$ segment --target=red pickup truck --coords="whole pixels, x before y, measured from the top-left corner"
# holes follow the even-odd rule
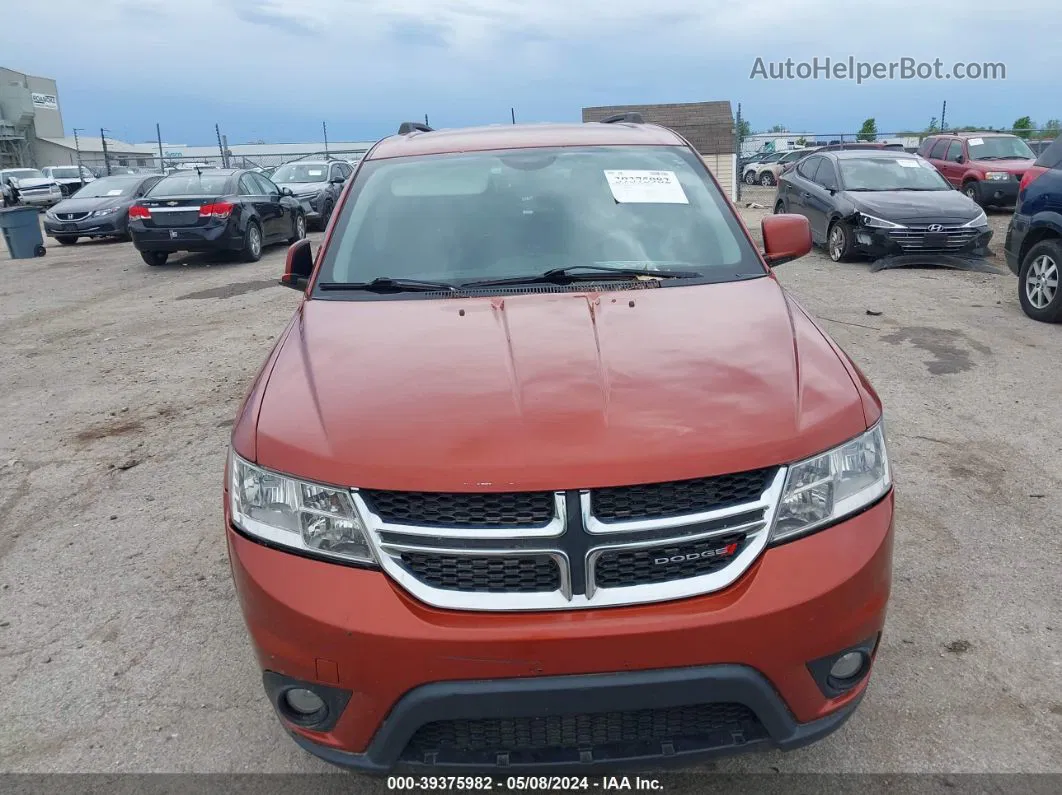
[[[395,769],[492,775],[685,765],[722,753],[803,746],[841,727],[864,696],[884,625],[891,580],[894,499],[880,401],[862,373],[777,281],[771,269],[811,250],[807,219],[786,214],[764,218],[761,254],[701,157],[675,132],[626,116],[604,122],[435,131],[410,123],[369,150],[344,190],[315,257],[306,239],[290,247],[283,281],[304,296],[251,387],[234,424],[223,492],[224,524],[234,581],[268,695],[284,727],[301,747],[335,764],[378,774]]]

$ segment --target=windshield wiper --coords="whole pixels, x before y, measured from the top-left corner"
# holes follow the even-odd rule
[[[658,270],[647,268],[606,266],[602,265],[575,265],[549,269],[541,274],[525,276],[467,282],[462,283],[460,287],[483,287],[538,283],[557,283],[561,284],[574,281],[597,281],[606,278],[624,277],[629,278],[646,277],[664,279],[681,279],[700,278],[702,274],[690,271]],[[588,271],[581,274],[577,271]]]
[[[358,291],[381,292],[456,292],[458,288],[453,283],[429,281],[381,276],[367,282],[324,282],[318,285],[322,291]]]

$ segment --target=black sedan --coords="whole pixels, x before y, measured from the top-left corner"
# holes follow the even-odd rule
[[[130,207],[162,178],[157,175],[122,175],[107,177],[90,182],[68,198],[64,199],[46,212],[44,218],[44,232],[64,245],[73,245],[81,238],[118,238],[123,239],[128,237],[128,212]]]
[[[306,218],[299,201],[267,179],[251,170],[222,169],[192,170],[174,173],[162,179],[139,201],[129,208],[129,230],[135,246],[148,265],[164,265],[170,253],[181,251],[204,252],[238,252],[245,261],[258,261],[265,245],[282,242],[296,242],[306,236]]]
[[[780,178],[774,212],[795,213],[808,217],[814,242],[825,246],[832,260],[839,262],[861,255],[878,260],[880,267],[921,264],[933,264],[966,267],[987,255],[986,247],[992,236],[984,211],[972,200],[949,185],[929,162],[918,156],[898,151],[856,151],[820,152],[807,157]]]

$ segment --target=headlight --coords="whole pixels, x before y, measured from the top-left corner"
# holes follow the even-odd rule
[[[61,193],[61,188],[57,185],[53,185],[51,186],[50,187],[50,192],[53,193]]]
[[[970,221],[963,224],[963,227],[975,227],[988,226],[987,217],[983,209],[975,218]]]
[[[999,181],[1009,181],[1012,175],[1008,172],[986,172],[986,180]]]
[[[771,544],[808,533],[827,524],[835,522],[870,505],[886,494],[891,486],[891,476],[882,425],[880,420],[877,425],[858,437],[834,449],[792,465],[789,469],[771,535]]]
[[[108,215],[117,212],[120,208],[115,207],[113,208],[108,208],[95,211],[92,212],[92,217],[96,217]]]
[[[339,560],[374,564],[374,557],[367,542],[363,526],[355,510],[349,491],[301,481],[259,468],[230,452],[229,469],[230,505],[233,523],[246,533],[269,542],[316,555]]]
[[[873,216],[867,214],[861,213],[859,217],[862,225],[870,228],[887,229],[894,229],[907,228],[903,225],[895,223]]]

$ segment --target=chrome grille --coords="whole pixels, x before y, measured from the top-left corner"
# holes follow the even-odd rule
[[[929,230],[927,226],[912,226],[902,229],[891,229],[886,231],[889,237],[899,244],[904,251],[918,252],[953,252],[962,250],[973,242],[983,230],[978,228],[942,225],[940,230]],[[940,245],[936,244],[931,240],[927,242],[927,236],[940,235]]]
[[[79,213],[58,213],[57,218],[64,221],[79,221],[86,218],[91,214],[88,212],[83,212]]]
[[[694,480],[603,489],[548,492],[447,494],[418,492],[353,491],[353,497],[383,569],[398,584],[423,602],[441,608],[488,611],[563,610],[657,602],[704,594],[727,587],[749,568],[765,547],[785,476],[785,467]],[[604,505],[604,519],[597,513]]]

